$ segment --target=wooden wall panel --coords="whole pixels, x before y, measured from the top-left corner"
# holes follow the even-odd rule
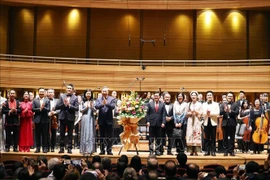
[[[249,21],[250,27],[249,38],[250,42],[249,57],[252,59],[264,58],[268,58],[269,56],[269,43],[270,45],[269,38],[270,24],[268,23],[269,13],[264,11],[265,12],[259,11],[250,11],[249,14],[250,12],[249,18],[250,16],[250,23]]]
[[[140,16],[138,10],[124,10],[102,9],[91,9],[90,30],[90,57],[95,58],[114,58],[135,59],[139,59],[140,37]],[[130,35],[130,47],[129,44],[129,33]]]
[[[220,19],[221,14],[220,11],[198,11],[197,14],[197,21],[196,36],[197,34],[196,45],[197,50],[196,52],[196,56],[198,60],[207,59],[207,60],[216,59],[222,59],[221,50],[222,52],[222,41],[221,43],[222,35],[222,23]]]
[[[22,55],[33,55],[34,29],[34,8],[18,7],[13,7],[12,10],[12,14],[14,22],[10,22],[13,23],[12,28],[13,26],[12,33],[14,42],[12,44],[14,45],[13,49],[13,53],[15,54]]]
[[[143,11],[143,22],[142,38],[146,40],[156,40],[154,47],[152,43],[144,43],[142,50],[142,58],[145,59],[192,59],[193,51],[192,43],[193,41],[193,18],[192,11]],[[163,41],[165,37],[165,42]]]
[[[9,7],[7,6],[1,6],[0,4],[0,53],[7,53],[8,51],[8,15]]]
[[[246,13],[243,11],[222,11],[222,59],[246,59]]]
[[[270,66],[264,66],[220,67],[170,67],[150,66],[145,70],[141,70],[141,67],[127,66],[111,66],[89,65],[59,64],[54,64],[52,69],[52,64],[42,63],[44,64],[36,63],[14,62],[0,61],[0,74],[1,76],[0,87],[11,88],[33,88],[35,89],[41,86],[47,88],[52,87],[60,90],[63,80],[74,83],[76,89],[81,90],[88,88],[94,89],[98,86],[101,87],[105,85],[112,89],[117,91],[132,90],[139,91],[139,82],[134,80],[138,77],[145,77],[145,79],[141,85],[141,91],[155,91],[160,87],[163,91],[178,92],[181,87],[185,87],[186,91],[196,90],[200,92],[205,92],[210,89],[216,92],[226,92],[230,91],[237,92],[241,90],[245,90],[245,92],[269,92],[270,86]],[[132,87],[129,86],[133,83]]]
[[[87,9],[80,9],[52,7],[38,7],[37,28],[37,41],[36,54],[42,56],[49,56],[72,57],[86,57],[86,38],[87,16]]]

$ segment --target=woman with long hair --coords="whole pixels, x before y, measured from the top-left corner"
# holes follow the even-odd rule
[[[91,154],[95,152],[95,137],[96,137],[94,112],[95,110],[93,106],[92,91],[89,89],[87,89],[84,93],[84,103],[83,101],[81,112],[82,112],[81,131],[80,149],[80,153],[83,154]]]

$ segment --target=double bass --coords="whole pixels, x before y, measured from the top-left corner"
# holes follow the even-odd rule
[[[256,130],[255,130],[253,135],[252,137],[254,142],[258,144],[265,144],[267,142],[268,138],[268,131],[267,133],[268,127],[268,121],[266,117],[262,115],[264,114],[264,108],[262,106],[262,113],[261,117],[259,117],[255,120]]]

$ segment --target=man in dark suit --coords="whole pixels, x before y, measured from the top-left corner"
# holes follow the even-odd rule
[[[8,152],[10,151],[10,147],[13,140],[13,150],[14,152],[18,152],[18,147],[17,149],[18,144],[19,128],[20,123],[19,122],[18,116],[21,112],[19,101],[15,99],[16,95],[16,94],[15,90],[10,90],[9,95],[9,99],[3,104],[2,111],[4,115],[5,113],[5,126],[6,138],[5,151]]]
[[[77,96],[73,93],[74,89],[74,88],[73,84],[68,84],[66,87],[66,94],[61,95],[59,100],[56,106],[55,105],[55,110],[60,110],[59,115],[58,113],[58,118],[60,122],[60,149],[59,153],[64,153],[65,141],[65,137],[66,127],[68,131],[68,151],[66,151],[70,154],[72,154],[72,142],[74,125],[75,117],[75,112],[79,110],[78,100]]]
[[[111,96],[109,96],[109,90],[107,87],[103,87],[101,91],[102,95],[102,96],[97,99],[96,102],[95,108],[99,111],[98,116],[98,127],[100,131],[100,155],[104,155],[105,153],[105,142],[107,146],[106,148],[108,156],[109,155],[113,155],[112,150],[112,143],[111,139],[113,136],[113,112],[112,112],[115,107],[115,98],[114,98]]]
[[[40,151],[40,147],[41,145],[40,140],[42,137],[42,143],[43,153],[47,153],[48,151],[48,147],[49,127],[49,118],[48,114],[50,110],[50,103],[48,99],[44,97],[45,88],[40,88],[38,89],[39,95],[36,99],[33,100],[32,105],[32,109],[35,114],[34,115],[35,131],[36,149],[35,153],[39,153]]]
[[[239,93],[239,100],[236,101],[236,103],[240,109],[241,105],[242,107],[242,103],[245,99],[245,92],[241,90]]]
[[[239,113],[239,108],[237,104],[233,102],[233,94],[232,92],[228,92],[227,95],[227,102],[224,103],[220,108],[220,115],[223,115],[222,125],[223,135],[224,152],[224,156],[228,156],[228,154],[229,152],[231,156],[235,156],[234,151],[234,146],[236,127],[237,123],[236,120],[237,116]],[[227,138],[230,137],[230,139]]]
[[[154,95],[154,101],[151,101],[148,105],[146,117],[147,126],[149,127],[149,146],[150,154],[153,154],[155,149],[155,154],[158,156],[163,154],[163,148],[161,138],[162,140],[162,129],[160,129],[165,127],[165,118],[163,118],[165,107],[164,103],[159,101],[160,97],[159,92],[156,92]],[[155,146],[154,144],[155,141]]]
[[[165,93],[164,96],[165,108],[163,118],[164,116],[163,122],[165,122],[165,135],[167,135],[168,139],[168,144],[167,155],[173,155],[171,151],[172,149],[172,138],[173,130],[175,126],[174,122],[173,109],[173,104],[171,102],[171,95],[169,93]],[[164,146],[166,143],[166,141],[162,141]],[[163,143],[165,142],[165,144]]]
[[[54,89],[50,88],[52,89],[48,89],[47,93],[49,101],[50,101],[50,110],[49,115],[50,119],[49,124],[49,130],[50,134],[48,140],[50,141],[48,142],[51,149],[51,152],[54,152],[56,143],[56,135],[58,127],[58,117],[57,117],[60,111],[61,110],[55,110],[55,106],[57,105],[58,101],[58,99],[54,98],[55,94],[54,93]]]

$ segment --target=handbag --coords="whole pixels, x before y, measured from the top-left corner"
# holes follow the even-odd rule
[[[183,130],[179,128],[174,128],[173,131],[172,137],[175,138],[182,138],[183,132]]]

